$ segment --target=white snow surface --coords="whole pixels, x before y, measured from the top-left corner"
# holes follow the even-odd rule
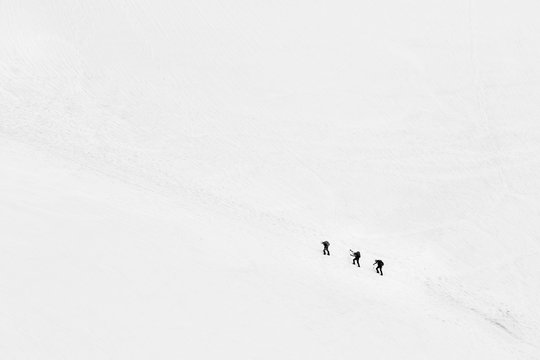
[[[540,359],[540,26],[538,1],[469,0],[365,1],[343,0],[250,1],[182,0],[1,0],[0,11],[0,359],[24,359]],[[377,276],[371,265],[376,258],[385,260],[385,277]],[[350,248],[362,251],[361,269],[351,265]],[[331,241],[331,257],[321,255],[323,240]]]

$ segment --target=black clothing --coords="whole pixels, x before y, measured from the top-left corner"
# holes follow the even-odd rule
[[[328,241],[326,241],[322,242],[322,243],[324,247],[323,251],[323,255],[328,255],[329,257],[330,253],[328,249],[330,244]]]
[[[372,265],[377,265],[376,269],[377,273],[379,273],[382,277],[383,275],[382,267],[384,266],[384,262],[381,260],[375,260],[374,264]]]
[[[360,267],[359,260],[361,256],[360,252],[358,251],[354,252],[353,253],[351,249],[351,256],[355,257],[353,259],[353,266],[356,263],[358,267]]]

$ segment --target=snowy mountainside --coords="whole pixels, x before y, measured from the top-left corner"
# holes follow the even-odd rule
[[[202,1],[64,1],[11,0],[0,2],[0,154],[2,165],[0,212],[4,220],[1,259],[2,336],[7,340],[0,350],[4,358],[207,358],[274,359],[370,357],[384,359],[534,359],[540,357],[540,282],[538,223],[540,189],[536,180],[540,174],[539,72],[540,49],[534,3],[494,1],[419,1],[414,8],[400,2],[307,1],[266,3]],[[385,277],[378,277],[370,267],[376,257],[385,260]],[[349,248],[362,250],[362,269],[352,267]],[[332,257],[323,257],[320,241],[330,240]]]

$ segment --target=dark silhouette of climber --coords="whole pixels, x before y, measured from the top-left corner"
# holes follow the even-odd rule
[[[323,255],[328,255],[329,257],[330,253],[328,249],[330,244],[328,241],[323,241],[322,243],[324,247],[323,251]]]
[[[359,260],[361,256],[360,251],[352,252],[354,251],[350,250],[351,254],[354,258],[353,259],[353,265],[354,265],[356,261],[356,263],[358,267],[360,267]]]
[[[372,265],[377,265],[376,269],[377,273],[378,273],[382,276],[383,276],[383,272],[382,269],[384,265],[384,262],[381,260],[375,260],[375,263]]]

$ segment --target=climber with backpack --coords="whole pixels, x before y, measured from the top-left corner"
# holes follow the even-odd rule
[[[356,263],[358,267],[360,267],[359,260],[361,256],[360,251],[353,252],[350,248],[351,255],[349,255],[353,257],[353,265],[354,265],[356,261]]]
[[[376,270],[376,272],[383,276],[383,274],[382,267],[384,266],[384,262],[381,260],[375,260],[375,261],[373,265],[377,265]]]
[[[321,243],[324,247],[323,251],[323,255],[328,255],[329,257],[330,253],[328,249],[330,244],[328,241],[324,241]]]

